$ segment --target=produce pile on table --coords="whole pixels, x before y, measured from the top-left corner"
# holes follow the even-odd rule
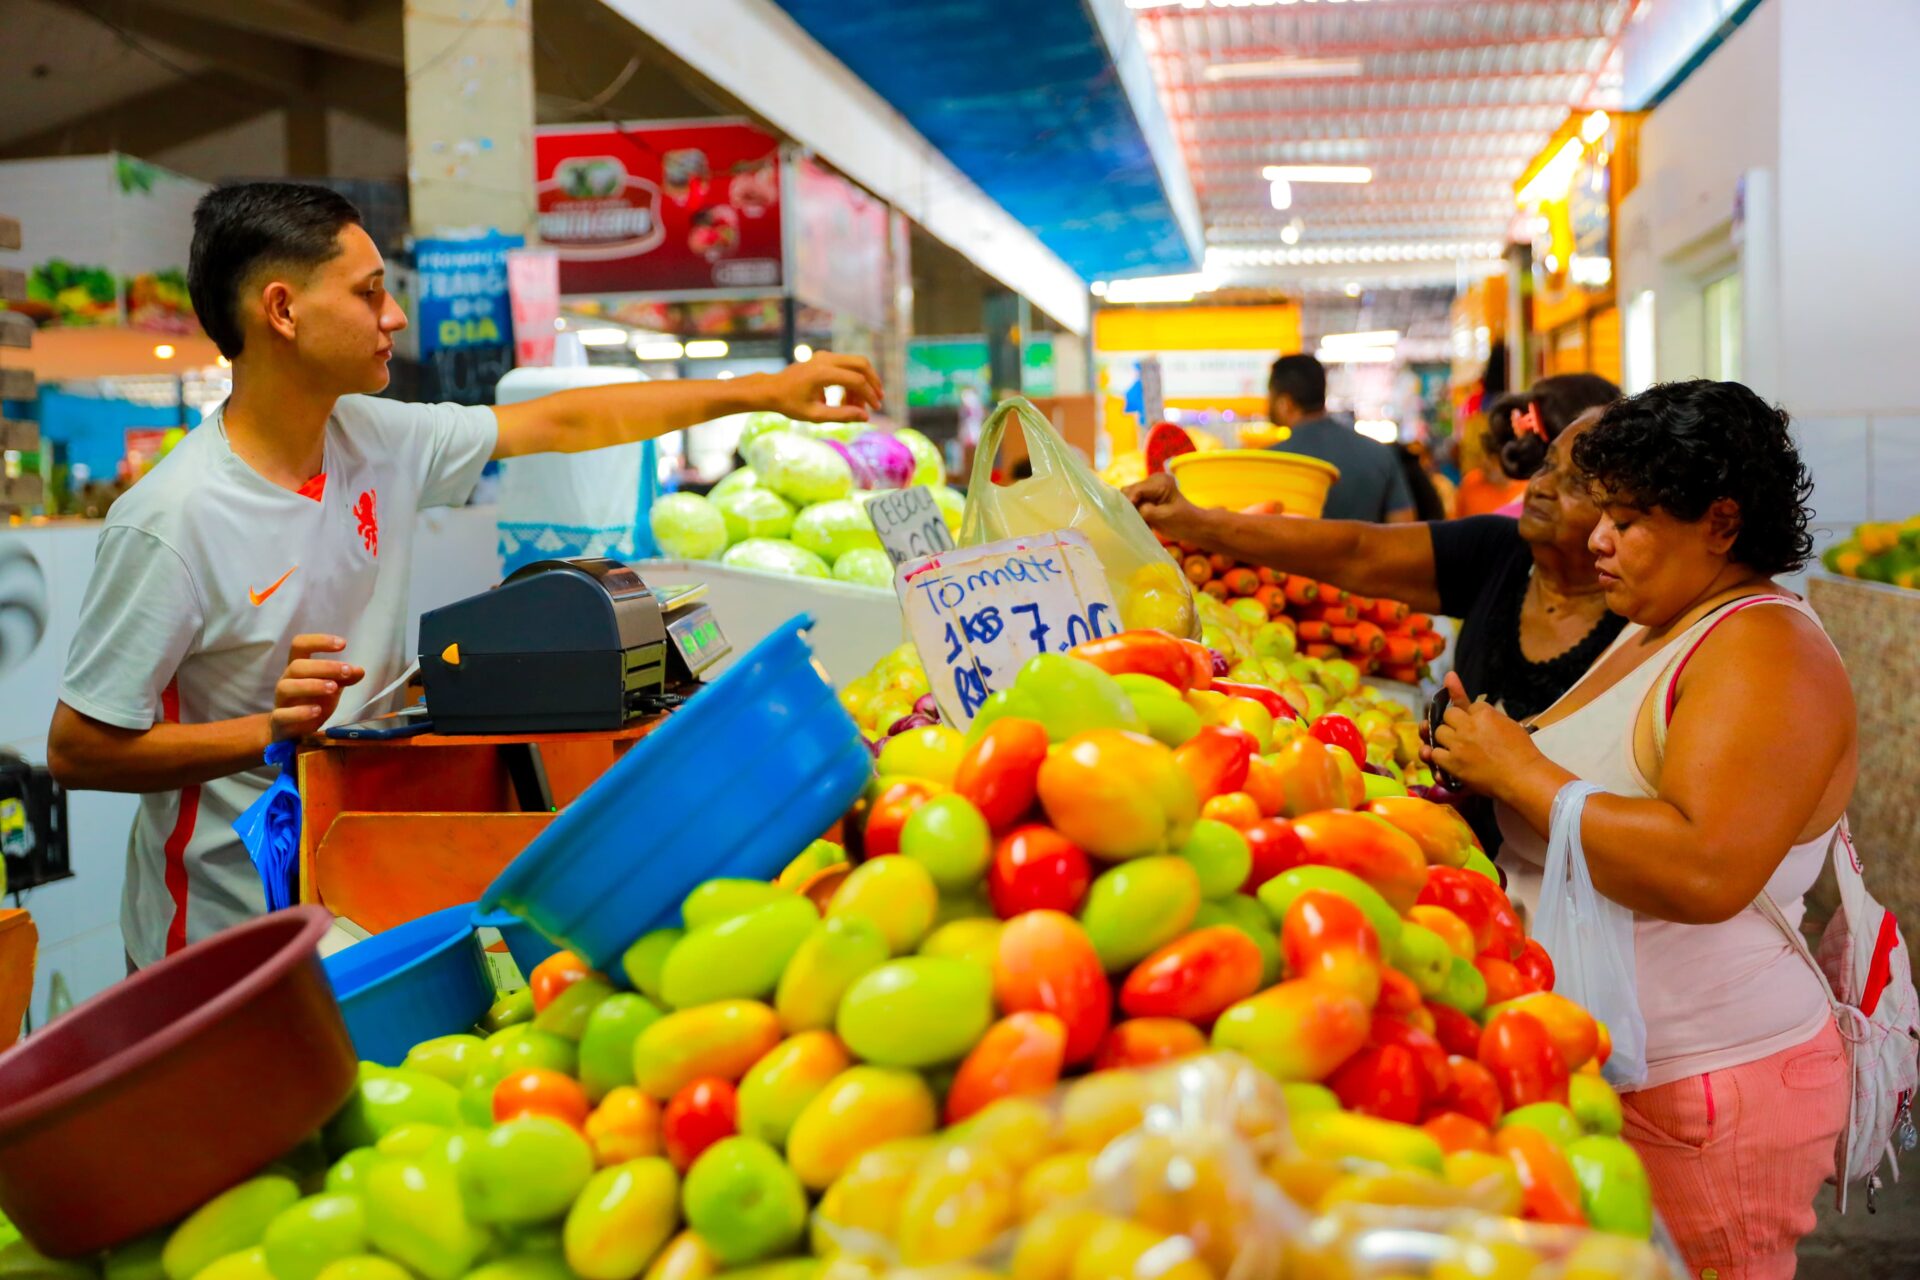
[[[1225,555],[1205,553],[1195,544],[1161,538],[1162,543],[1179,562],[1197,592],[1225,605],[1252,627],[1274,622],[1294,632],[1301,655],[1319,660],[1339,659],[1351,662],[1362,672],[1405,683],[1416,683],[1427,675],[1427,665],[1444,652],[1445,638],[1435,631],[1432,616],[1414,612],[1403,602],[1357,596],[1332,584],[1240,563]]]
[[[1143,686],[1147,695],[1163,695],[1142,705],[1149,731],[1175,746],[1184,738],[1172,737],[1207,723],[1242,723],[1264,741],[1284,738],[1300,730],[1294,716],[1314,723],[1330,712],[1350,720],[1364,745],[1366,771],[1412,787],[1431,786],[1433,776],[1419,760],[1419,725],[1406,705],[1364,681],[1359,666],[1346,660],[1309,657],[1298,652],[1293,631],[1283,620],[1254,623],[1215,600],[1196,598],[1205,648],[1215,674],[1206,688],[1175,691],[1193,715],[1164,710],[1165,685]],[[841,690],[841,701],[866,736],[880,746],[896,733],[940,722],[940,715],[918,652],[910,642],[899,647]],[[982,719],[989,719],[1010,700],[1004,697],[983,707]],[[1249,699],[1265,709],[1267,719],[1243,703]],[[1123,647],[1148,643],[1136,639],[1117,641]],[[1127,675],[1137,693],[1143,687]]]
[[[696,887],[681,904],[682,925],[644,933],[606,975],[562,950],[472,1033],[425,1041],[397,1069],[364,1064],[356,1093],[316,1141],[162,1233],[105,1259],[107,1280],[631,1280],[700,1280],[718,1273],[769,1280],[1011,1275],[1021,1280],[1215,1280],[1372,1274],[1361,1261],[1397,1249],[1396,1276],[1660,1277],[1645,1170],[1620,1135],[1620,1102],[1598,1072],[1609,1051],[1605,1028],[1553,989],[1552,961],[1525,933],[1468,828],[1448,806],[1369,790],[1357,738],[1331,714],[1306,733],[1279,732],[1264,702],[1221,693],[1204,648],[1158,633],[1126,633],[1035,660],[966,735],[937,723],[896,734],[880,752],[872,788],[844,825],[862,860],[819,840],[774,882],[718,878]],[[38,1263],[14,1246],[9,1258],[37,1274],[90,1278],[94,1265]],[[1195,695],[1219,696],[1210,724],[1195,711]]]
[[[1907,589],[1920,589],[1920,514],[1899,522],[1871,522],[1860,524],[1848,539],[1827,549],[1821,556],[1822,563],[1829,571],[1846,577],[1889,584]]]
[[[664,555],[687,559],[717,559],[725,565],[880,586],[892,585],[893,571],[864,507],[867,500],[883,492],[920,484],[929,487],[950,529],[957,531],[965,499],[944,483],[944,465],[936,445],[913,429],[871,430],[862,425],[817,425],[792,421],[772,412],[750,413],[738,448],[749,464],[723,477],[707,496],[681,492],[660,497],[649,514],[651,532]]]

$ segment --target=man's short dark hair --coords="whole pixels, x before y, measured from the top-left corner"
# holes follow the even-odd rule
[[[1287,395],[1301,411],[1311,413],[1323,411],[1325,407],[1327,379],[1324,365],[1313,355],[1299,353],[1280,357],[1272,364],[1269,380],[1269,396]]]
[[[265,182],[222,186],[206,194],[196,206],[188,275],[189,294],[201,325],[223,355],[232,360],[240,355],[243,344],[239,299],[241,287],[260,269],[269,267],[307,271],[326,263],[339,253],[338,234],[345,226],[362,224],[361,214],[349,200],[328,188],[308,184]]]

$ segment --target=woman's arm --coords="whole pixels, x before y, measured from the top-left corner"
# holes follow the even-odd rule
[[[1596,887],[1609,898],[1651,917],[1690,924],[1718,923],[1751,904],[1816,815],[1855,738],[1854,702],[1843,665],[1814,624],[1783,608],[1744,610],[1715,628],[1685,668],[1664,754],[1657,798],[1594,795],[1585,810],[1581,837]],[[1522,728],[1484,702],[1450,708],[1432,759],[1469,784],[1514,808],[1538,833],[1547,834],[1554,795],[1575,776],[1543,757]],[[1448,677],[1454,698],[1464,698],[1456,677]]]
[[[1194,506],[1180,494],[1171,476],[1158,474],[1126,491],[1149,525],[1169,537],[1247,562],[1328,582],[1357,593],[1403,601],[1422,613],[1440,610],[1432,539],[1426,525],[1400,523],[1391,525],[1244,514]]]

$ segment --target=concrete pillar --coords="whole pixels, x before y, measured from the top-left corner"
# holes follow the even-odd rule
[[[408,167],[412,224],[416,236],[433,236],[466,229],[488,228],[533,239],[536,200],[531,186],[533,113],[532,0],[405,0],[404,17]]]

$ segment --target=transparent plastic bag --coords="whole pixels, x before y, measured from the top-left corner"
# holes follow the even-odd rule
[[[1562,787],[1552,806],[1548,847],[1533,935],[1553,959],[1556,992],[1580,1004],[1609,1029],[1613,1052],[1602,1069],[1606,1079],[1617,1088],[1630,1088],[1646,1080],[1646,1027],[1638,1000],[1635,967],[1634,917],[1631,910],[1602,896],[1594,887],[1582,847],[1580,827],[1586,799],[1601,788],[1577,780]]]
[[[1184,638],[1198,638],[1198,625],[1190,583],[1122,494],[1102,482],[1027,399],[1015,397],[1001,403],[984,424],[972,471],[958,541],[961,547],[1072,528],[1087,537],[1103,567],[1125,628],[1158,628]],[[992,483],[991,474],[1008,422],[1017,419],[1022,430],[1033,472],[1030,477],[1003,486]]]
[[[1408,1280],[1415,1277],[1524,1277],[1528,1280],[1683,1280],[1686,1274],[1668,1245],[1573,1227],[1553,1226],[1462,1209],[1422,1209],[1352,1204],[1321,1215],[1291,1246],[1284,1274],[1291,1280]]]

